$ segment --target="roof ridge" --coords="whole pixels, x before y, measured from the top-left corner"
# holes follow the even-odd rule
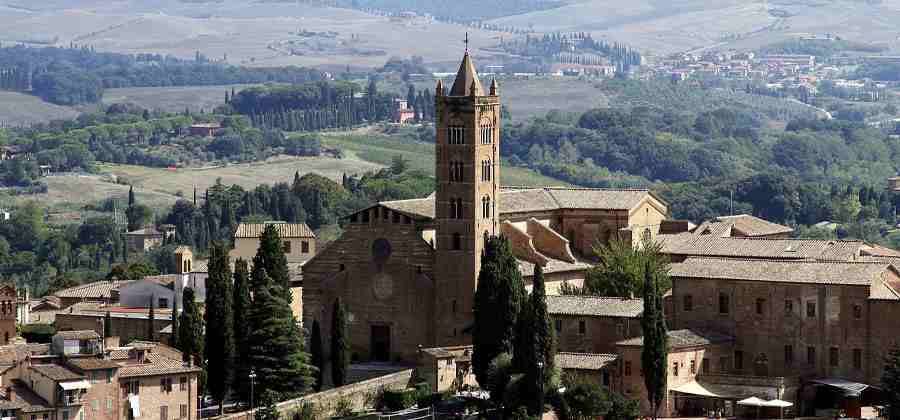
[[[760,258],[744,257],[712,256],[688,256],[684,261],[693,260],[709,260],[732,261],[760,262],[762,263],[773,262],[799,264],[842,264],[873,265],[879,264],[884,265],[890,265],[890,262],[857,260],[821,259],[811,259],[779,258],[777,257],[761,259]]]
[[[534,190],[561,190],[584,191],[599,191],[622,192],[649,192],[650,188],[607,188],[585,187],[561,186],[528,186],[502,185],[500,189],[510,189],[525,190],[529,189]]]

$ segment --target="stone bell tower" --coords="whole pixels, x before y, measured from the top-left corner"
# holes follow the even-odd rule
[[[493,80],[488,93],[484,90],[467,49],[449,93],[445,93],[442,82],[438,81],[436,91],[436,170],[437,186],[435,208],[437,228],[435,279],[435,336],[438,345],[455,345],[471,342],[471,335],[463,332],[472,326],[474,297],[485,238],[499,233],[498,209],[499,177],[500,101],[497,81]]]

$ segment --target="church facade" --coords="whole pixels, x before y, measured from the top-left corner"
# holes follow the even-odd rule
[[[436,89],[436,192],[425,198],[375,203],[346,217],[344,234],[303,266],[304,290],[303,321],[306,326],[317,320],[325,337],[329,337],[333,304],[339,296],[348,311],[351,353],[357,361],[414,361],[420,348],[468,344],[472,339],[467,333],[473,322],[472,308],[485,238],[500,234],[510,239],[527,285],[536,265],[543,266],[549,294],[553,294],[563,282],[580,285],[591,262],[595,242],[607,242],[616,235],[636,242],[645,237],[655,238],[668,214],[666,204],[646,189],[593,189],[558,187],[506,187],[500,185],[500,91],[495,79],[485,91],[467,51],[449,93],[439,80]]]

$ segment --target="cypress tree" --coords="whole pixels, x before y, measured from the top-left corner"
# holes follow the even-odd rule
[[[178,299],[174,299],[173,304],[171,319],[171,330],[172,332],[169,345],[173,347],[177,348],[178,326],[179,312]]]
[[[894,347],[889,353],[884,361],[885,365],[881,378],[881,382],[887,399],[887,419],[900,419],[900,348]]]
[[[287,265],[287,260],[284,253],[283,244],[279,234],[274,225],[271,224],[266,226],[260,238],[260,244],[256,255],[253,259],[253,266],[251,274],[252,283],[252,289],[254,292],[264,286],[263,281],[272,281],[279,287],[274,291],[282,293],[289,305],[291,301],[290,284],[290,277]],[[277,196],[273,195],[273,199]]]
[[[111,314],[108,310],[105,315],[104,324],[104,338],[108,338],[112,336],[111,332],[112,326],[111,328],[112,321]]]
[[[134,195],[133,185],[129,187],[128,200],[128,206],[130,207],[136,204],[135,193]]]
[[[184,360],[193,363],[200,360],[201,353],[203,349],[203,321],[195,301],[195,294],[192,288],[188,287],[183,290],[182,301],[183,310],[179,320],[178,341],[178,348],[183,354]]]
[[[224,244],[216,242],[211,247],[210,254],[209,275],[207,281],[206,311],[205,311],[207,330],[205,345],[205,358],[211,366],[216,367],[208,372],[208,382],[209,390],[214,399],[220,403],[220,409],[224,410],[224,403],[234,379],[234,355],[235,347],[233,331],[234,321],[232,310],[233,297],[232,278],[227,248]]]
[[[657,419],[659,408],[665,398],[667,375],[666,365],[667,355],[667,330],[663,313],[662,300],[658,285],[657,274],[648,261],[644,271],[644,310],[641,321],[643,333],[642,366],[648,401],[650,403],[652,418]]]
[[[486,244],[479,276],[474,305],[473,347],[473,370],[479,383],[484,384],[488,383],[488,368],[493,359],[503,353],[513,353],[513,343],[518,315],[520,311],[520,307],[526,293],[518,265],[509,242],[505,237],[491,237]]]
[[[534,401],[534,407],[529,407],[529,414],[538,415],[542,414],[545,397],[545,391],[551,389],[550,386],[555,369],[555,360],[556,348],[554,327],[546,303],[546,293],[542,267],[536,264],[534,273],[530,301],[531,318],[533,327],[531,335],[534,339],[536,358],[543,363],[543,370],[533,366],[528,383],[537,386]]]
[[[314,319],[311,329],[310,346],[311,364],[316,368],[315,379],[313,387],[315,391],[320,391],[322,388],[324,376],[324,364],[323,345],[319,321]]]
[[[250,333],[248,322],[249,313],[251,306],[250,280],[247,262],[243,259],[239,259],[235,262],[234,277],[233,317],[234,325],[236,371],[235,378],[235,384],[239,388],[235,390],[242,399],[249,395],[249,387],[246,379],[250,370],[248,337]]]
[[[306,393],[313,383],[312,370],[308,363],[308,354],[304,352],[301,332],[294,317],[289,303],[282,288],[271,279],[266,279],[261,287],[253,289],[253,302],[248,319],[251,330],[249,337],[249,361],[258,376],[256,394],[261,395],[267,391],[273,391],[285,398],[292,398]]]
[[[151,341],[155,341],[155,313],[154,309],[155,303],[155,295],[151,294],[149,304],[149,310],[148,319],[147,340]]]
[[[349,346],[347,334],[347,325],[346,312],[339,296],[335,301],[333,307],[331,335],[331,372],[333,385],[336,387],[346,384],[348,370],[349,368]]]

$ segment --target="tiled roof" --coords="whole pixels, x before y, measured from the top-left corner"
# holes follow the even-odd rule
[[[643,303],[642,299],[626,299],[614,297],[574,296],[546,296],[546,301],[549,313],[555,315],[591,316],[602,317],[625,317],[632,318],[641,316],[643,309]]]
[[[544,266],[544,274],[550,274],[555,273],[586,270],[592,266],[587,263],[579,261],[572,263],[554,259],[550,259],[546,266]],[[534,272],[534,264],[525,260],[517,259],[518,265],[520,271],[523,276],[528,277],[533,276]]]
[[[467,51],[466,52],[461,63],[454,81],[449,93],[449,96],[469,96],[473,83],[476,91],[475,95],[484,95],[484,90],[476,72],[475,67]]]
[[[858,241],[748,238],[734,237],[723,237],[713,234],[680,233],[658,235],[657,240],[662,246],[662,253],[676,255],[720,257],[778,259],[803,259],[853,261],[858,259],[861,249],[866,246],[864,242]]]
[[[837,262],[732,259],[718,258],[688,258],[684,262],[672,264],[669,273],[671,277],[757,281],[816,284],[855,285],[867,286],[880,279],[890,265],[883,263]]]
[[[586,370],[599,370],[614,362],[619,356],[615,354],[574,353],[559,352],[555,356],[555,365],[561,369]]]
[[[869,300],[900,300],[900,293],[898,293],[897,289],[899,285],[894,285],[893,287],[885,281],[874,281],[870,288]]]
[[[173,360],[159,354],[151,353],[147,355],[147,362],[143,363],[132,362],[120,363],[119,377],[122,378],[148,376],[169,375],[183,373],[200,372],[201,369],[195,366],[188,366],[180,360]]]
[[[151,281],[166,287],[172,288],[177,281],[179,275],[175,274],[165,274],[163,275],[146,276],[141,280]]]
[[[565,209],[631,210],[643,200],[652,195],[648,189],[605,189],[550,187],[531,188],[519,187],[503,187],[500,194],[499,203],[499,210],[501,215],[508,214],[550,211]],[[427,198],[380,202],[378,205],[419,218],[431,219],[435,218],[435,197],[431,195]]]
[[[701,346],[731,342],[734,338],[727,335],[714,332],[694,329],[684,329],[668,331],[668,346],[672,349]],[[615,344],[621,346],[643,346],[643,336],[621,341]]]
[[[80,330],[76,331],[61,331],[55,334],[65,340],[85,340],[100,339],[99,335],[93,330]]]
[[[112,291],[117,289],[127,284],[131,283],[131,280],[123,281],[99,281],[78,286],[58,291],[54,295],[60,298],[77,298],[108,299],[112,296]]]
[[[127,232],[126,235],[135,236],[161,236],[163,232],[161,232],[156,229],[152,227],[140,229],[131,232]]]
[[[121,366],[113,360],[94,358],[88,357],[90,358],[71,358],[66,361],[67,364],[80,370],[85,371],[96,370],[115,369]]]
[[[267,225],[273,225],[278,232],[281,238],[315,238],[314,232],[304,223],[267,222],[265,223],[243,223],[239,224],[234,235],[237,238],[258,238],[262,235]]]
[[[22,411],[26,413],[31,413],[45,411],[54,411],[53,407],[45,400],[26,386],[25,384],[18,379],[12,379],[12,388],[14,391],[14,402],[21,406]]]
[[[47,364],[45,365],[33,365],[29,368],[34,371],[55,381],[64,381],[84,379],[83,375],[73,371],[64,366],[53,364]]]
[[[11,344],[9,345],[0,346],[0,366],[10,366],[21,360],[34,355],[44,355],[49,353],[49,344]]]
[[[731,216],[721,216],[716,218],[719,222],[733,223],[733,229],[746,236],[753,237],[788,233],[793,232],[793,228],[770,222],[752,215],[742,214]]]

